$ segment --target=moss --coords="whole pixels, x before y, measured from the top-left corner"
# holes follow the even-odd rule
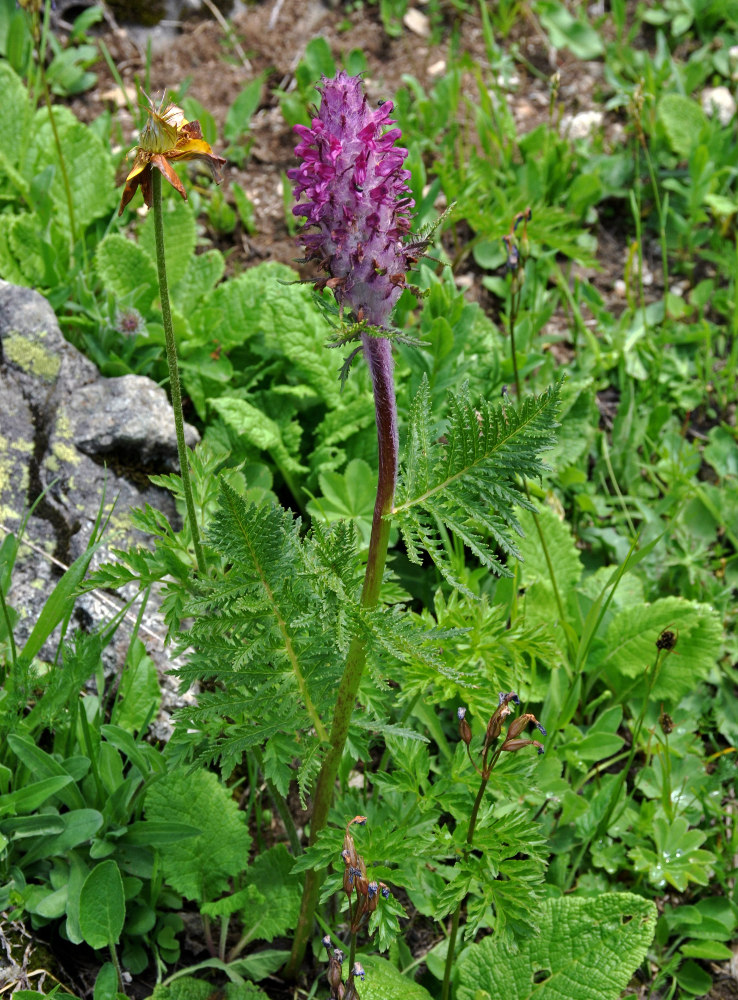
[[[24,336],[16,332],[12,332],[3,339],[3,352],[9,361],[22,370],[47,382],[53,382],[57,377],[62,360],[56,355],[45,349],[38,341]],[[42,331],[35,335],[42,339],[46,335]]]

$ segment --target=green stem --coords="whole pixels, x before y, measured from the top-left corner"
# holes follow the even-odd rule
[[[10,650],[10,672],[15,675],[18,664],[17,653],[12,624],[1,581],[0,584],[0,608],[2,612],[6,628]],[[0,679],[4,684],[8,672],[5,668],[5,662],[0,663]]]
[[[172,322],[166,270],[162,208],[161,175],[158,170],[152,168],[152,185],[155,241],[160,297],[172,402],[183,491],[198,569],[202,575],[205,570],[205,561],[196,519],[189,467],[189,461],[185,441],[180,382],[175,341]]]
[[[584,857],[591,843],[604,836],[612,820],[624,784],[632,766],[638,747],[638,743],[652,692],[661,667],[663,651],[659,649],[649,675],[638,718],[632,732],[632,740],[630,750],[625,765],[619,773],[618,778],[611,793],[607,809],[592,833],[583,841],[569,874],[564,892],[569,892],[572,888]]]
[[[379,451],[378,482],[367,563],[360,604],[367,609],[377,605],[385,565],[391,524],[390,520],[396,480],[398,451],[396,407],[391,362],[391,346],[388,340],[372,338],[365,342],[364,348],[372,375]],[[327,822],[335,785],[366,660],[366,649],[364,639],[356,635],[351,642],[336,698],[330,735],[330,747],[323,761],[315,789],[310,827],[309,845],[313,845]],[[290,957],[283,971],[285,978],[295,980],[312,931],[316,903],[323,872],[314,869],[306,872],[302,902]]]
[[[568,632],[565,627],[566,617],[563,603],[557,582],[554,568],[542,526],[537,511],[532,509],[531,513],[539,540],[551,583],[560,621],[563,627],[568,649],[568,662],[573,659],[573,650]],[[515,335],[516,322],[522,291],[522,281],[519,277],[518,273],[514,273],[510,307],[509,330],[511,345],[511,355],[517,400],[519,406],[522,399],[522,385],[517,362]],[[523,481],[525,491],[527,499],[531,502],[531,496],[527,482]],[[569,673],[568,664],[565,660],[565,667]]]
[[[448,944],[442,989],[441,1000],[449,1000],[451,974],[454,962],[456,941],[459,925],[462,905],[465,900],[461,900],[458,905],[453,915]],[[493,758],[492,766],[484,771],[477,796],[472,809],[466,840],[468,847],[472,846],[475,829],[479,811],[491,772],[498,755]]]
[[[254,755],[263,776],[266,787],[274,806],[282,821],[289,840],[293,855],[297,857],[302,852],[302,848],[294,821],[288,807],[285,799],[278,790],[273,781],[266,776],[263,760],[263,756],[259,748],[253,748]]]
[[[118,958],[115,946],[112,942],[109,945],[109,949],[111,957],[116,973],[119,993],[125,997],[126,995],[122,971]]]

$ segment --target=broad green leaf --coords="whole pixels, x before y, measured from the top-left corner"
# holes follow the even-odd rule
[[[283,438],[282,429],[279,424],[247,401],[236,397],[224,396],[209,400],[212,406],[230,428],[259,450],[270,452],[278,464],[283,466],[289,472],[298,473],[307,471],[289,452]]]
[[[360,956],[360,960],[365,972],[364,980],[357,979],[356,982],[361,1000],[431,1000],[431,994],[409,976],[404,975],[390,962],[375,955]],[[349,972],[348,963],[344,963],[344,983]]]
[[[96,254],[96,267],[99,275],[107,290],[123,305],[129,305],[139,310],[144,314],[150,314],[153,300],[158,293],[158,281],[156,267],[146,252],[136,244],[117,233],[111,233],[99,244]]]
[[[33,774],[43,779],[48,778],[63,778],[72,777],[62,764],[39,747],[27,737],[16,733],[10,733],[7,738],[8,744],[18,758],[29,770]],[[84,800],[79,790],[68,782],[62,782],[55,793],[66,806],[71,809],[81,809],[84,805]]]
[[[3,795],[0,799],[0,815],[14,815],[33,811],[43,804],[46,800],[56,794],[73,780],[70,775],[59,775],[48,777],[20,788],[13,792]],[[38,832],[50,832],[47,830],[39,830]],[[33,835],[26,832],[25,836]]]
[[[249,940],[259,940],[272,941],[275,937],[284,935],[296,926],[302,892],[302,879],[297,875],[290,875],[294,860],[284,846],[280,844],[258,855],[247,871],[245,883],[247,894],[251,897],[242,908],[242,933]]]
[[[48,891],[38,899],[28,903],[27,907],[29,911],[42,917],[48,920],[57,920],[64,915],[66,909],[68,894],[67,886],[65,885],[54,891]]]
[[[595,59],[604,53],[604,47],[601,35],[586,21],[576,19],[570,14],[565,5],[557,0],[539,0],[537,15],[543,27],[547,30],[555,48],[568,48],[578,59],[585,60]]]
[[[172,290],[172,300],[181,312],[192,310],[200,300],[213,290],[222,277],[225,269],[225,261],[219,250],[211,249],[202,254],[192,255],[189,261],[187,269],[181,280]]]
[[[199,836],[170,844],[160,860],[163,874],[172,887],[186,897],[202,902],[213,899],[229,889],[229,878],[238,874],[247,866],[251,841],[246,825],[245,814],[239,810],[236,801],[213,773],[201,770],[188,774],[182,771],[168,774],[149,787],[145,798],[146,819],[163,823],[185,823],[203,830]]]
[[[523,941],[515,954],[499,937],[491,936],[469,947],[462,955],[458,965],[458,1000],[477,1000],[481,998],[513,1000],[617,1000],[645,955],[653,937],[657,913],[655,905],[650,901],[629,893],[608,893],[586,898],[567,897],[547,900],[541,909],[538,935]]]
[[[62,814],[61,818],[64,824],[64,830],[50,837],[42,836],[39,840],[27,853],[24,858],[24,864],[29,865],[37,860],[65,855],[71,849],[92,839],[104,823],[102,813],[92,809],[77,809]]]
[[[117,199],[115,179],[110,150],[92,130],[78,121],[68,108],[56,105],[53,110],[71,191],[77,230],[85,227],[94,220],[111,212]],[[56,208],[56,217],[66,230],[69,226],[69,213],[66,190],[48,113],[45,107],[37,112],[31,128],[31,137],[22,170],[28,182],[50,163],[56,166],[50,192]]]
[[[699,140],[701,132],[707,121],[704,112],[698,103],[690,98],[679,94],[671,93],[664,95],[658,103],[658,117],[663,126],[672,149],[682,158],[687,158]]]
[[[146,653],[143,645],[138,639],[129,652],[129,659],[121,678],[118,693],[118,698],[111,716],[111,722],[131,732],[136,732],[141,729],[147,719],[154,717],[158,709],[161,698],[157,671],[154,663]]]
[[[309,502],[307,506],[311,515],[324,519],[330,523],[342,519],[354,521],[362,537],[364,544],[368,544],[370,535],[376,491],[377,475],[363,459],[356,458],[349,462],[344,473],[330,472],[320,473],[318,478],[322,494]]]
[[[164,232],[165,255],[168,281],[171,288],[180,282],[187,271],[194,256],[196,241],[196,225],[193,211],[189,204],[178,197],[164,199],[162,217]],[[154,226],[154,212],[149,212],[139,232],[139,246],[145,250],[152,262],[156,265],[156,256]]]
[[[264,78],[260,75],[247,84],[237,96],[233,102],[227,113],[224,129],[224,136],[227,142],[234,143],[248,130],[252,116],[259,106]]]
[[[4,166],[17,166],[19,157],[27,142],[27,135],[31,119],[31,108],[28,93],[21,80],[6,61],[1,61],[0,66],[0,92],[2,96],[3,126],[7,131],[6,135],[14,137],[12,141],[4,144],[4,154],[0,161],[0,182],[2,179]]]
[[[9,839],[19,840],[24,838],[42,835],[46,836],[59,833],[64,830],[64,823],[60,816],[53,814],[42,814],[27,816],[19,816],[0,822],[0,834]],[[0,806],[4,809],[6,796],[0,799]],[[60,779],[48,779],[54,781]]]
[[[79,923],[83,938],[92,947],[97,949],[116,944],[124,926],[126,909],[123,884],[120,872],[115,861],[111,859],[101,862],[89,873],[81,889],[79,905]]]
[[[166,821],[157,821],[149,819],[131,823],[120,842],[131,844],[146,844],[154,846],[161,846],[198,836],[202,833],[201,828],[178,822]]]
[[[712,875],[716,857],[712,852],[699,849],[706,838],[706,834],[698,830],[690,830],[688,822],[682,815],[670,822],[659,816],[653,822],[652,836],[656,850],[651,850],[639,845],[631,850],[629,854],[637,871],[645,871],[650,882],[660,889],[668,883],[683,893],[690,881],[707,886]]]
[[[662,664],[652,692],[652,697],[673,704],[694,688],[698,681],[704,678],[716,662],[720,649],[722,631],[720,617],[712,607],[676,597],[667,597],[650,604],[631,607],[620,612],[611,621],[606,634],[603,668],[613,688],[619,690],[624,686],[623,678],[642,678],[639,689],[644,688],[646,672],[652,667],[657,653],[656,642],[663,630],[670,629],[677,634],[676,648],[662,659]]]
[[[559,516],[548,506],[538,505],[537,512],[538,520],[543,532],[559,590],[564,595],[578,583],[582,573],[582,565],[579,552],[576,547],[570,526],[566,520]],[[551,576],[542,548],[539,535],[531,512],[520,510],[519,520],[525,536],[517,542],[522,558],[520,570],[525,587],[539,581],[551,587]]]
[[[21,216],[8,213],[0,215],[0,278],[14,284],[23,286],[27,280],[10,246],[10,236],[16,222]]]

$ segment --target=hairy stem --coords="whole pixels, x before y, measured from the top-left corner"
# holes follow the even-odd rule
[[[152,169],[152,185],[155,241],[160,297],[172,402],[183,491],[198,569],[201,574],[205,572],[205,561],[196,518],[189,468],[189,460],[185,443],[180,381],[170,305],[166,269],[162,210],[161,175],[157,169]]]
[[[386,558],[390,528],[390,516],[397,474],[398,444],[396,405],[392,369],[391,345],[388,340],[364,335],[364,352],[372,375],[379,454],[378,483],[366,571],[361,597],[361,605],[368,608],[377,605]],[[335,784],[366,659],[364,640],[355,636],[351,643],[336,699],[330,735],[330,747],[323,761],[315,789],[310,829],[309,844],[314,844],[320,831],[325,827],[333,797]],[[295,979],[301,965],[312,929],[318,892],[323,873],[311,869],[306,875],[301,908],[290,957],[284,970],[286,978]]]

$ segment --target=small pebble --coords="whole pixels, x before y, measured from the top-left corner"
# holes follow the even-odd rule
[[[415,8],[410,7],[403,16],[403,23],[407,29],[424,38],[430,36],[430,21],[427,15]]]
[[[726,126],[730,123],[736,112],[736,102],[730,90],[724,86],[718,86],[704,89],[701,95],[701,105],[706,115],[711,118],[716,114],[721,125]]]
[[[583,111],[573,115],[566,115],[561,119],[560,134],[573,140],[587,138],[602,127],[604,115],[599,111]]]

